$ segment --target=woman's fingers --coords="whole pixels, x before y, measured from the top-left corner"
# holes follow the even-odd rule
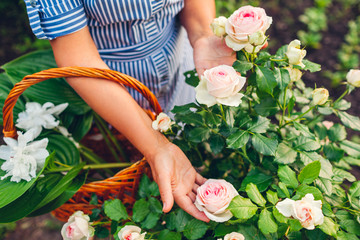
[[[176,203],[180,206],[179,207],[183,209],[183,210],[199,220],[206,222],[209,222],[210,220],[204,213],[199,211],[194,204],[190,197],[186,195],[181,195],[177,196],[176,194],[175,199]]]
[[[203,184],[207,181],[207,179],[203,177],[198,173],[196,173],[195,179],[195,183],[201,186]]]
[[[170,211],[173,206],[174,200],[173,194],[172,192],[171,179],[169,175],[164,175],[160,178],[159,176],[157,183],[159,187],[159,190],[162,202],[163,202],[163,212],[167,213],[168,212]]]

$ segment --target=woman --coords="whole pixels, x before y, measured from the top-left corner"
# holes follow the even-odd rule
[[[61,2],[57,0],[25,0],[31,27],[34,33],[38,38],[50,40],[58,67],[73,66],[82,66],[116,70],[134,77],[145,83],[156,96],[166,112],[174,106],[193,101],[194,97],[193,90],[187,87],[182,78],[182,73],[193,68],[193,61],[200,76],[205,69],[222,64],[231,65],[235,59],[233,52],[219,39],[213,36],[209,26],[215,15],[215,7],[214,0],[70,0]],[[151,121],[142,109],[146,104],[138,94],[113,82],[97,79],[67,78],[68,82],[87,103],[108,122],[122,133],[145,156],[151,167],[153,176],[159,186],[164,212],[171,211],[174,201],[184,210],[200,220],[209,221],[207,217],[195,207],[193,203],[197,187],[205,181],[195,170],[185,155],[178,147],[171,143],[160,133],[152,129]]]

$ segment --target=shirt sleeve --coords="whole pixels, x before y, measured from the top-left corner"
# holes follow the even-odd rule
[[[73,33],[83,28],[87,25],[87,20],[83,5],[81,0],[24,0],[26,5],[29,21],[33,32],[37,38],[42,39],[46,39],[50,40],[58,37]]]

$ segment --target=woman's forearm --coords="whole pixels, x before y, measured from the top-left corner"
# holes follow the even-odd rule
[[[213,35],[211,30],[210,25],[216,14],[215,9],[215,0],[185,0],[185,5],[183,9],[180,14],[180,19],[181,23],[187,31],[190,42],[193,47],[195,43],[199,38]]]

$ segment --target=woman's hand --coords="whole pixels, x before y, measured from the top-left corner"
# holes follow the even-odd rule
[[[210,36],[205,36],[197,39],[193,45],[194,51],[194,60],[196,69],[199,76],[201,76],[205,70],[221,65],[227,65],[232,66],[236,59],[236,55],[234,51],[226,45],[224,39],[212,35]]]
[[[165,213],[170,211],[173,206],[174,201],[185,211],[196,218],[200,220],[208,222],[209,220],[204,213],[199,211],[194,204],[197,188],[207,180],[197,173],[184,153],[175,145],[165,140],[161,145],[154,150],[149,156],[145,156],[150,165],[154,179],[158,184],[163,205],[163,210]]]

